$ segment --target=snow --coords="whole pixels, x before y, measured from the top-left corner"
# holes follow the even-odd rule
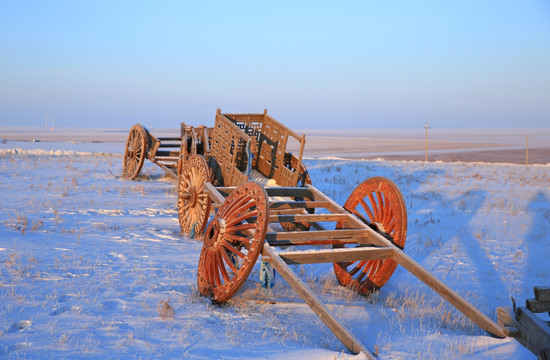
[[[120,179],[123,144],[118,153],[105,152],[105,144],[89,143],[77,145],[58,143],[6,143],[0,150],[0,190],[3,200],[0,206],[0,357],[45,358],[87,358],[282,359],[362,359],[361,355],[352,356],[279,275],[271,291],[259,287],[259,262],[241,290],[225,305],[215,305],[197,293],[196,276],[201,243],[180,235],[176,207],[176,187],[159,168],[147,161],[137,182]],[[511,306],[510,296],[521,302],[533,296],[533,286],[549,285],[550,229],[550,166],[473,163],[429,163],[404,161],[325,159],[304,160],[315,186],[341,205],[360,182],[372,176],[385,176],[396,183],[406,199],[408,219],[406,253],[494,320],[497,306]],[[381,359],[533,359],[537,358],[513,339],[494,339],[463,316],[400,266],[387,284],[375,295],[366,299],[337,285],[330,264],[292,267],[351,333]],[[159,304],[168,304],[174,311],[173,316],[159,316]]]

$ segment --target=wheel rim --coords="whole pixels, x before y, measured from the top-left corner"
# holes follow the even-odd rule
[[[343,208],[354,214],[371,227],[390,239],[394,244],[402,249],[406,242],[407,220],[406,209],[402,194],[394,183],[384,177],[373,177],[360,184],[350,195]],[[335,274],[340,284],[353,289],[363,295],[367,295],[376,290],[380,289],[389,279],[396,268],[397,263],[390,259],[380,259],[378,260],[366,260],[362,261],[334,263]],[[337,224],[337,228],[341,228],[345,225],[341,222]],[[343,245],[334,245],[334,247],[343,247]]]
[[[239,187],[230,194],[206,229],[204,240],[199,262],[197,279],[199,290],[202,295],[211,296],[216,302],[223,302],[233,296],[244,283],[253,268],[262,249],[267,228],[268,206],[268,197],[263,187],[256,183],[250,182]]]
[[[125,149],[123,163],[123,177],[131,179],[135,179],[139,174],[143,165],[145,156],[146,148],[145,129],[140,124],[136,124],[131,129],[128,136]]]
[[[178,178],[178,215],[181,231],[184,233],[194,236],[202,233],[209,217],[211,202],[207,194],[205,193],[204,184],[208,181],[209,173],[208,165],[203,157],[198,155],[192,155],[188,160],[183,163],[181,172]]]

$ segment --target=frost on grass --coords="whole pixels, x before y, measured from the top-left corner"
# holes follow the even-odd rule
[[[177,217],[175,185],[147,161],[137,182],[120,179],[122,156],[69,153],[0,152],[0,189],[3,195],[0,214],[0,353],[32,358],[128,357],[211,358],[349,358],[348,352],[279,275],[273,289],[266,291],[259,286],[257,267],[241,289],[226,305],[215,305],[198,293],[195,279],[201,243],[180,235]],[[532,297],[532,286],[549,283],[545,264],[548,257],[550,198],[548,167],[538,166],[327,160],[306,160],[314,185],[341,205],[357,185],[370,176],[384,176],[396,182],[404,196],[408,210],[408,240],[404,251],[493,319],[496,306],[509,305],[509,296],[519,299]],[[381,291],[365,298],[338,285],[330,264],[293,266],[294,271],[326,305],[336,318],[381,359],[438,359],[442,358],[511,359],[523,358],[529,354],[513,342],[490,338],[400,266]]]

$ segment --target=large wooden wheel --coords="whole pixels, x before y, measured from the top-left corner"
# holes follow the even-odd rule
[[[407,222],[406,207],[402,194],[394,183],[384,177],[373,177],[360,184],[351,194],[343,207],[354,214],[360,219],[400,248],[403,249],[406,241]],[[378,260],[367,260],[352,262],[346,262],[334,263],[334,271],[340,284],[353,289],[363,295],[367,295],[376,290],[380,289],[389,279],[396,268],[397,263],[390,259],[382,259]],[[337,228],[343,228],[343,222],[337,223]],[[344,245],[336,245],[333,247],[341,247]]]
[[[128,136],[125,149],[123,161],[123,177],[130,179],[135,179],[139,174],[143,165],[146,153],[146,133],[144,128],[141,124],[136,124],[131,129]]]
[[[215,217],[207,227],[200,256],[197,279],[199,290],[202,295],[211,296],[216,302],[223,302],[229,299],[243,285],[254,266],[263,246],[268,223],[268,198],[264,188],[255,182],[248,182],[234,190],[227,198],[218,211]]]
[[[204,186],[205,182],[209,181],[209,168],[204,158],[199,155],[194,155],[185,160],[182,159],[183,164],[178,179],[178,199],[177,204],[179,221],[182,232],[192,236],[202,233],[209,217],[211,202],[208,196],[205,192]]]

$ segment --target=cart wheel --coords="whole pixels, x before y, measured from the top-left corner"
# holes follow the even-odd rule
[[[209,197],[205,192],[204,185],[208,180],[209,176],[209,168],[204,158],[199,155],[193,155],[186,160],[182,160],[183,164],[178,179],[178,202],[177,200],[179,222],[182,232],[192,236],[202,233],[209,217],[211,203]]]
[[[263,246],[268,222],[268,198],[264,188],[255,182],[248,182],[234,190],[227,198],[219,209],[215,217],[207,227],[200,256],[197,279],[199,290],[202,295],[211,296],[216,302],[223,302],[229,299],[244,283],[254,266]]]
[[[128,136],[125,149],[123,163],[123,177],[134,180],[139,174],[144,162],[146,150],[146,135],[145,130],[142,125],[136,124],[131,129]]]
[[[394,243],[399,248],[403,249],[406,241],[407,221],[406,208],[402,194],[394,183],[383,177],[373,177],[360,184],[351,194],[343,207],[354,214],[372,228]],[[340,284],[353,289],[363,295],[367,295],[376,290],[380,289],[389,279],[395,270],[397,263],[390,259],[382,259],[378,260],[367,260],[352,262],[346,262],[334,263],[335,274]],[[343,222],[337,223],[337,228],[343,228]],[[343,247],[343,245],[334,245],[334,247]]]

